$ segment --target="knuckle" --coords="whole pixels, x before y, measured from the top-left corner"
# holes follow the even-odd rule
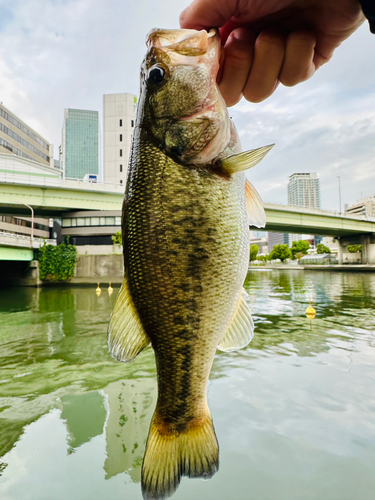
[[[258,35],[257,40],[257,44],[261,44],[267,46],[267,45],[272,47],[283,48],[285,44],[285,38],[284,36],[277,33],[267,31],[263,31]]]
[[[289,35],[287,39],[287,45],[292,44],[296,46],[309,47],[314,47],[316,43],[316,39],[314,34],[309,32],[294,32]]]

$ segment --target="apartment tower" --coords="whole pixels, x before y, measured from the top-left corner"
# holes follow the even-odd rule
[[[321,209],[320,188],[320,181],[317,177],[317,173],[295,173],[289,177],[288,192],[288,204],[294,206]]]

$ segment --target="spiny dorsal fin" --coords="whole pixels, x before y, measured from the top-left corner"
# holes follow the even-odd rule
[[[246,205],[248,217],[248,222],[250,226],[255,226],[259,228],[264,228],[266,224],[266,217],[262,201],[258,193],[252,184],[246,179],[245,185],[246,201]]]
[[[129,292],[127,276],[125,278],[123,284],[117,297],[111,317],[108,329],[108,338],[107,342],[109,351],[112,356],[119,361],[129,361],[135,357],[146,347],[150,344],[150,340],[145,332]]]
[[[247,151],[232,155],[220,161],[221,168],[225,173],[230,174],[243,171],[253,167],[259,163],[264,157],[272,148],[274,144],[266,146],[252,150]]]
[[[254,324],[248,303],[248,294],[243,288],[239,299],[236,311],[226,333],[218,346],[219,350],[228,352],[240,349],[249,344],[254,335]]]

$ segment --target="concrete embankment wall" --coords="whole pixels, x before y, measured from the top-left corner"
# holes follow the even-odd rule
[[[57,283],[70,284],[95,284],[97,283],[106,284],[110,283],[115,284],[122,284],[124,275],[123,258],[122,254],[112,254],[110,255],[78,255],[76,264],[74,277],[68,282],[50,282],[44,283],[39,280],[39,261],[33,261],[29,263],[22,263],[23,266],[14,266],[6,273],[3,269],[3,277],[0,275],[0,286],[43,286]]]
[[[113,254],[111,255],[78,255],[75,271],[75,276],[71,279],[70,283],[103,283],[122,284],[124,275],[123,256],[119,254]]]
[[[342,265],[337,264],[331,265],[299,265],[277,264],[273,265],[268,264],[265,266],[256,266],[250,265],[249,269],[250,271],[257,270],[261,271],[266,269],[267,270],[287,270],[302,271],[306,270],[311,271],[323,271],[346,272],[375,272],[375,265],[352,265],[348,264]]]

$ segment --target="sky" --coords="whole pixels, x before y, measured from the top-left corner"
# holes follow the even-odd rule
[[[189,0],[11,0],[0,0],[0,99],[6,107],[54,145],[56,159],[61,141],[64,108],[72,108],[96,110],[102,115],[103,94],[129,92],[137,95],[139,90],[139,68],[145,52],[145,37],[150,28],[178,28],[178,16]],[[238,128],[244,151],[275,142],[275,147],[261,163],[249,172],[248,176],[266,203],[286,204],[288,177],[296,172],[316,172],[320,178],[322,209],[339,210],[339,185],[340,181],[342,203],[353,204],[360,198],[375,194],[375,35],[370,34],[367,22],[337,49],[332,60],[318,71],[311,80],[292,88],[280,86],[272,97],[259,104],[252,104],[243,99],[228,111]]]

